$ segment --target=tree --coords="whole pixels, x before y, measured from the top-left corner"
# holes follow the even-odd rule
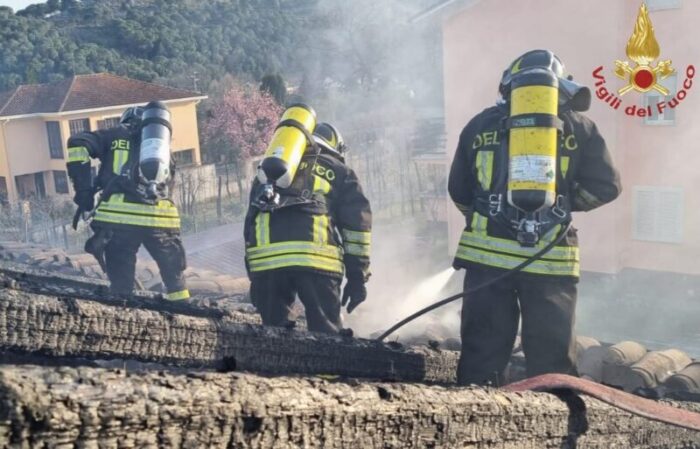
[[[287,97],[287,89],[286,84],[282,76],[278,74],[269,74],[262,77],[260,90],[269,94],[276,100],[279,105],[284,105]]]
[[[238,189],[241,200],[243,200],[243,181],[248,175],[248,168],[255,157],[262,155],[268,143],[271,139],[283,109],[270,94],[263,92],[251,85],[238,82],[231,87],[212,108],[209,120],[204,124],[203,135],[206,142],[217,141],[222,142],[226,147],[222,152],[225,158],[225,162],[234,165],[236,170]]]

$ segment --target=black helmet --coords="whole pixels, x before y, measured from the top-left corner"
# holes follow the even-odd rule
[[[342,155],[346,152],[346,146],[343,138],[339,131],[332,125],[324,122],[316,124],[313,134],[314,141],[319,145],[324,148]]]
[[[140,122],[143,114],[144,108],[140,106],[136,106],[127,108],[122,114],[119,121],[120,124],[128,127],[132,127],[137,126]]]
[[[548,50],[532,50],[519,57],[510,64],[508,68],[504,71],[500,82],[499,91],[505,99],[510,93],[510,88],[513,77],[526,69],[530,69],[539,68],[548,70],[555,74],[560,79],[564,78],[565,68],[563,62],[552,52]]]
[[[507,99],[510,94],[512,80],[516,75],[529,69],[543,69],[552,72],[559,80],[560,104],[565,105],[571,109],[578,111],[585,111],[590,107],[591,99],[591,93],[588,88],[573,81],[573,77],[566,75],[565,67],[561,59],[552,52],[548,50],[532,50],[522,55],[510,64],[510,65],[503,73],[499,87],[499,91],[503,98]]]

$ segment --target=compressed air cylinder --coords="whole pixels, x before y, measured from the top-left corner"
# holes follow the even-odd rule
[[[509,140],[509,163],[508,200],[511,205],[525,212],[535,212],[541,209],[553,206],[556,198],[556,173],[558,138],[557,129],[554,125],[558,112],[558,80],[555,74],[545,70],[524,72],[512,80]],[[552,126],[544,126],[542,118],[552,118]]]
[[[169,110],[162,102],[155,101],[147,104],[144,109],[142,119],[141,142],[139,160],[139,167],[141,176],[148,186],[148,191],[154,194],[157,187],[167,182],[171,176],[170,169],[171,155],[170,146],[172,131],[172,127],[170,123],[171,116]]]
[[[281,119],[280,124],[275,132],[257,172],[257,178],[263,184],[286,188],[291,185],[307,146],[307,137],[300,128],[307,130],[311,135],[316,125],[316,112],[310,107],[303,104],[294,104],[287,109]]]

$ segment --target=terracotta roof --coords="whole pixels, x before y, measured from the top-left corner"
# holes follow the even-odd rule
[[[202,98],[202,94],[122,77],[106,73],[88,75],[77,75],[61,81],[46,84],[22,85],[9,92],[0,92],[0,117],[44,113],[55,113],[104,108],[134,104],[145,103],[155,100],[163,101],[193,98]]]

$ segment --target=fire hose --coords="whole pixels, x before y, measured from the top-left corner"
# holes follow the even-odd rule
[[[538,391],[543,392],[563,389],[570,390],[590,396],[615,407],[629,412],[638,416],[695,431],[700,431],[700,414],[674,407],[627,393],[598,383],[575,377],[561,374],[545,374],[508,385],[503,388],[508,391],[518,392],[527,391]],[[377,340],[382,341],[394,332],[408,323],[436,309],[510,277],[519,272],[542,257],[563,239],[571,227],[571,223],[562,229],[555,239],[541,250],[519,265],[487,282],[444,299],[422,309],[402,320],[380,335]]]
[[[382,341],[397,330],[412,321],[436,309],[502,281],[520,272],[533,263],[537,261],[555,246],[561,242],[571,228],[572,224],[570,221],[559,233],[556,237],[541,250],[519,265],[484,283],[442,300],[422,309],[402,320],[380,335],[376,340]]]
[[[587,395],[620,409],[648,419],[695,431],[700,431],[700,414],[637,396],[591,381],[571,376],[560,374],[546,374],[507,385],[503,389],[514,392],[532,391],[549,392],[563,389],[570,390]]]

